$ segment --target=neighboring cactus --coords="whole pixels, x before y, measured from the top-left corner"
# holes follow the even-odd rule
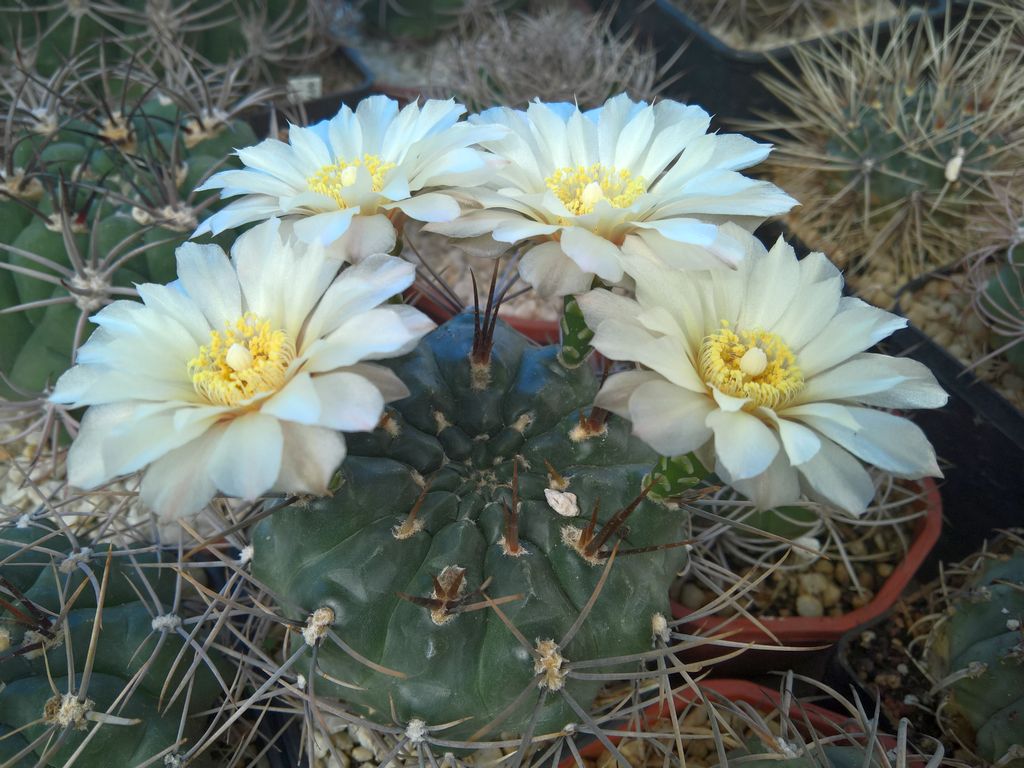
[[[666,73],[675,58],[659,68],[655,49],[638,41],[636,32],[615,30],[611,13],[586,13],[574,8],[555,6],[530,14],[507,15],[496,12],[467,33],[454,38],[434,54],[430,76],[431,92],[439,96],[453,94],[471,109],[486,109],[500,104],[523,109],[532,100],[574,102],[584,109],[598,107],[616,93],[627,92],[634,98],[653,101],[672,80]]]
[[[328,52],[326,4],[321,0],[272,0],[256,3],[239,0],[77,0],[65,4],[42,0],[22,0],[4,11],[0,34],[5,50],[16,63],[33,65],[46,76],[58,70],[70,59],[100,47],[110,65],[138,57],[160,70],[186,52],[208,67],[240,62],[248,75],[263,82],[275,82],[282,74],[294,71]]]
[[[788,218],[798,233],[812,248],[825,250],[855,271],[885,267],[897,277],[896,289],[908,279],[959,260],[972,248],[969,221],[988,215],[999,204],[988,191],[987,181],[1016,175],[1024,156],[1024,141],[1017,129],[1024,117],[1024,80],[1010,76],[1020,62],[1008,28],[981,42],[972,32],[980,14],[972,8],[965,19],[942,34],[926,19],[910,16],[892,23],[891,40],[877,53],[874,28],[862,29],[851,41],[795,50],[796,70],[765,81],[768,88],[794,115],[761,121],[750,126],[777,144],[769,163],[774,179],[803,202]]]
[[[749,45],[768,35],[784,38],[776,41],[776,45],[784,44],[785,38],[804,37],[815,32],[822,32],[835,24],[837,15],[843,15],[844,7],[833,0],[676,0],[677,4],[700,20],[703,24],[715,27],[736,35],[744,44]],[[863,10],[854,4],[860,12],[854,19],[864,15]]]
[[[435,39],[439,32],[458,26],[461,22],[496,11],[506,11],[523,4],[523,0],[357,0],[358,7],[368,27],[374,32],[388,38],[408,38],[426,40]]]
[[[45,122],[46,131],[24,120],[24,109],[13,99],[3,139],[4,186],[0,191],[0,295],[5,311],[0,317],[0,326],[5,342],[0,353],[0,396],[19,400],[42,391],[71,365],[75,350],[84,342],[90,329],[86,318],[119,295],[134,295],[133,283],[172,281],[175,274],[174,249],[188,238],[204,210],[222,205],[215,195],[193,191],[206,176],[228,163],[231,149],[256,142],[250,126],[236,117],[234,109],[249,106],[251,101],[198,103],[196,112],[182,110],[196,100],[183,97],[177,103],[153,97],[131,100],[128,95],[146,87],[126,79],[121,95],[98,100],[89,89],[71,88],[66,95],[67,107],[50,110],[55,120],[64,112],[76,117]]]
[[[536,348],[500,320],[487,318],[474,330],[474,317],[461,314],[425,338],[414,352],[389,364],[413,393],[391,408],[375,433],[347,436],[349,451],[332,498],[295,504],[272,515],[253,530],[253,575],[279,598],[289,619],[305,624],[304,641],[316,647],[316,693],[342,698],[371,720],[435,726],[455,723],[437,733],[444,739],[550,732],[577,721],[601,686],[601,673],[636,667],[621,658],[652,648],[652,622],[668,613],[668,585],[687,557],[681,545],[688,521],[685,511],[646,500],[642,478],[657,459],[617,417],[600,424],[582,418],[598,387],[589,366],[566,369],[557,362],[558,347]],[[573,674],[576,661],[590,674]]]
[[[982,555],[976,558],[974,571],[962,588],[953,592],[945,615],[934,626],[929,637],[926,658],[936,688],[944,691],[947,698],[940,710],[940,722],[947,726],[957,740],[988,764],[1009,768],[1024,767],[1024,655],[1024,539],[1017,537],[1006,549],[1007,553]]]
[[[990,330],[990,345],[996,354],[1004,356],[1019,372],[1024,373],[1024,242],[1017,240],[1024,233],[1024,229],[1017,229],[1013,243],[1005,250],[1005,259],[992,270],[987,262],[980,263],[974,273],[981,278],[976,280],[973,305],[979,316]],[[981,277],[982,270],[985,276]]]
[[[183,758],[197,743],[204,729],[201,713],[213,705],[219,694],[215,651],[203,649],[206,637],[195,637],[200,627],[179,614],[183,609],[174,571],[159,564],[155,554],[90,548],[49,525],[25,521],[0,528],[0,562],[4,562],[0,592],[0,765],[21,767],[70,765],[72,755],[80,768],[151,764],[184,765]]]

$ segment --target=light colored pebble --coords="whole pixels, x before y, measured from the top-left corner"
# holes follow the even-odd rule
[[[799,575],[799,585],[801,593],[806,595],[815,596],[822,595],[830,582],[822,573],[809,573]]]
[[[819,599],[810,595],[798,595],[796,602],[796,608],[798,615],[805,617],[821,617],[824,613],[824,607]]]

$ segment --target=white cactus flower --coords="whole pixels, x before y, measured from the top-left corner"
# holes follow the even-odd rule
[[[323,493],[346,452],[341,431],[372,431],[380,420],[385,402],[406,396],[407,389],[389,369],[365,361],[401,355],[411,350],[434,323],[412,307],[381,304],[410,285],[414,278],[413,265],[388,255],[375,255],[339,273],[340,263],[327,257],[322,246],[282,240],[275,218],[238,237],[229,258],[218,246],[187,243],[177,250],[179,281],[170,285],[138,285],[142,303],[117,300],[91,318],[99,327],[79,351],[77,364],[60,378],[51,399],[74,407],[89,406],[68,456],[69,482],[79,488],[94,488],[115,477],[145,469],[140,497],[165,520],[198,512],[218,492],[251,500],[271,491]]]
[[[661,454],[671,456],[695,451],[719,476],[764,509],[796,502],[802,494],[861,514],[874,496],[874,486],[862,462],[873,464],[900,477],[941,476],[932,447],[920,429],[910,421],[879,408],[931,408],[943,406],[948,398],[925,366],[915,361],[864,351],[906,324],[907,320],[842,294],[841,273],[819,252],[798,261],[792,248],[780,239],[768,253],[752,236],[746,235],[747,255],[735,270],[684,274],[666,270],[651,257],[635,256],[628,267],[636,282],[636,301],[599,289],[579,298],[588,325],[596,331],[593,346],[609,359],[638,362],[638,369],[611,375],[601,390],[595,403],[632,421],[635,433]],[[740,228],[729,228],[732,235],[743,238]]]
[[[391,252],[397,242],[393,218],[398,212],[423,222],[450,221],[460,215],[459,203],[442,189],[450,185],[469,186],[485,180],[497,159],[471,146],[505,132],[498,126],[473,126],[458,120],[466,109],[451,99],[412,103],[399,110],[397,102],[379,94],[363,100],[354,111],[345,105],[335,117],[309,127],[290,126],[288,144],[272,137],[256,145],[236,151],[245,168],[215,173],[199,190],[220,189],[222,197],[241,197],[202,222],[194,234],[216,233],[275,216],[291,224],[299,240],[331,246],[330,253],[354,262],[370,254]]]
[[[797,202],[769,182],[752,180],[736,172],[762,161],[771,147],[738,135],[707,134],[710,118],[704,110],[666,99],[650,106],[622,95],[609,99],[603,106],[583,113],[574,105],[534,103],[524,112],[500,106],[469,118],[476,126],[501,126],[508,130],[503,137],[481,140],[481,145],[507,162],[486,184],[460,193],[478,206],[451,223],[429,223],[429,230],[458,237],[479,238],[510,244],[528,241],[531,246],[520,263],[520,275],[544,296],[564,295],[589,289],[594,276],[614,285],[623,280],[623,253],[638,249],[658,254],[669,267],[684,268],[733,267],[743,254],[742,245],[717,226],[730,219],[751,229],[767,217],[786,212]]]

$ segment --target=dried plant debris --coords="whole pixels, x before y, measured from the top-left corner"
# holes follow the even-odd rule
[[[992,19],[975,9],[959,22],[938,30],[928,21],[909,15],[892,24],[891,39],[878,51],[875,28],[863,30],[850,37],[795,51],[796,69],[765,80],[767,86],[793,114],[768,118],[749,126],[777,144],[768,165],[771,176],[804,203],[787,218],[798,235],[814,248],[823,250],[849,269],[849,278],[856,286],[862,275],[886,267],[900,285],[927,272],[959,261],[976,246],[971,237],[971,222],[985,217],[1000,205],[988,188],[992,181],[1008,182],[1018,177],[1024,150],[1024,81],[1017,76],[1023,52],[1013,46],[1013,28],[983,34],[977,24]]]

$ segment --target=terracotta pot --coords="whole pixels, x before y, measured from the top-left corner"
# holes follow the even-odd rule
[[[777,709],[781,704],[781,696],[777,690],[758,685],[747,680],[731,679],[709,679],[700,682],[702,689],[733,702],[743,702],[762,712]],[[794,722],[800,724],[808,722],[819,735],[830,736],[841,733],[848,720],[846,716],[815,704],[793,702],[789,713]],[[668,716],[670,703],[666,701],[653,705],[645,710],[643,726],[648,728]],[[679,714],[696,702],[699,704],[698,694],[691,689],[687,689],[675,696],[672,705]],[[596,758],[606,751],[602,743],[596,740],[579,749],[583,758]],[[559,768],[576,768],[577,763],[572,755],[559,763]],[[624,725],[621,730],[635,730],[636,722]],[[613,735],[608,739],[617,745],[623,737]]]
[[[811,651],[832,645],[848,632],[873,621],[890,609],[903,592],[938,540],[942,525],[942,500],[934,480],[927,478],[922,481],[926,511],[920,519],[915,537],[903,561],[899,563],[868,604],[840,616],[771,618],[759,616],[764,628],[743,617],[731,618],[706,617],[692,620],[678,627],[683,632],[708,636],[728,634],[728,641],[795,648]],[[728,668],[755,669],[761,671],[774,668],[789,668],[795,652],[753,649],[743,652]],[[700,659],[712,658],[722,650],[710,645],[695,650]],[[672,611],[675,618],[685,618],[694,612],[673,600]]]
[[[557,343],[560,339],[560,329],[558,321],[552,321],[509,315],[499,316],[512,327],[538,344],[545,345]],[[419,309],[439,324],[451,319],[454,313],[448,308],[443,306],[428,295],[418,290],[414,285],[404,293],[407,302]]]

